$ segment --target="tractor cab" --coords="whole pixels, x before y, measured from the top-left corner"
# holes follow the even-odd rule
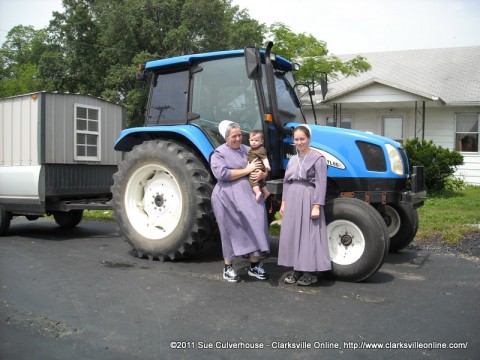
[[[239,123],[243,132],[243,142],[248,146],[248,132],[254,129],[264,130],[265,146],[272,159],[272,176],[282,175],[284,165],[282,149],[283,123],[292,122],[305,122],[300,103],[294,89],[293,66],[286,60],[270,53],[261,55],[256,48],[241,50],[208,53],[199,55],[183,56],[171,59],[154,61],[147,64],[146,70],[151,71],[153,76],[146,116],[146,126],[187,124],[196,126],[206,135],[214,148],[224,142],[218,130],[219,123],[223,120],[229,120]]]

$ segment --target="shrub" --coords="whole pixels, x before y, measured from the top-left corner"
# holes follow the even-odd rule
[[[458,166],[463,164],[463,157],[459,152],[450,150],[436,145],[430,140],[430,141],[416,139],[409,139],[404,142],[404,148],[409,156],[410,164],[410,172],[413,166],[424,166],[425,182],[427,189],[431,191],[443,191],[446,187],[448,178],[452,176]]]
[[[451,176],[449,176],[446,180],[445,186],[445,190],[448,191],[452,191],[450,192],[465,190],[468,186],[462,178]]]

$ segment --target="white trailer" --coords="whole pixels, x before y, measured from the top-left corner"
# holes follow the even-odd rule
[[[59,226],[70,227],[76,226],[81,220],[84,209],[110,209],[112,177],[122,159],[122,153],[113,150],[118,135],[125,126],[126,107],[87,95],[39,92],[0,99],[0,235],[5,234],[9,229],[11,217],[26,216],[30,221],[46,214],[52,214]]]

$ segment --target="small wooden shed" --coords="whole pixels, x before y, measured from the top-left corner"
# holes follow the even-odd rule
[[[47,210],[59,199],[78,199],[108,196],[113,182],[112,177],[122,159],[122,153],[114,150],[114,144],[121,131],[125,126],[126,107],[88,95],[39,92],[0,99],[0,203],[8,210],[14,212],[27,208],[38,207],[39,212]]]

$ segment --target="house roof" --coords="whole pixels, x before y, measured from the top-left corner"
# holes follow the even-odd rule
[[[384,85],[417,95],[428,99],[437,100],[448,105],[480,105],[480,46],[416,50],[370,53],[359,54],[367,59],[372,66],[371,70],[356,77],[349,77],[329,83],[329,88],[325,101],[329,103],[338,101],[341,97],[376,83]],[[344,61],[351,59],[357,55],[340,55],[339,57]]]

